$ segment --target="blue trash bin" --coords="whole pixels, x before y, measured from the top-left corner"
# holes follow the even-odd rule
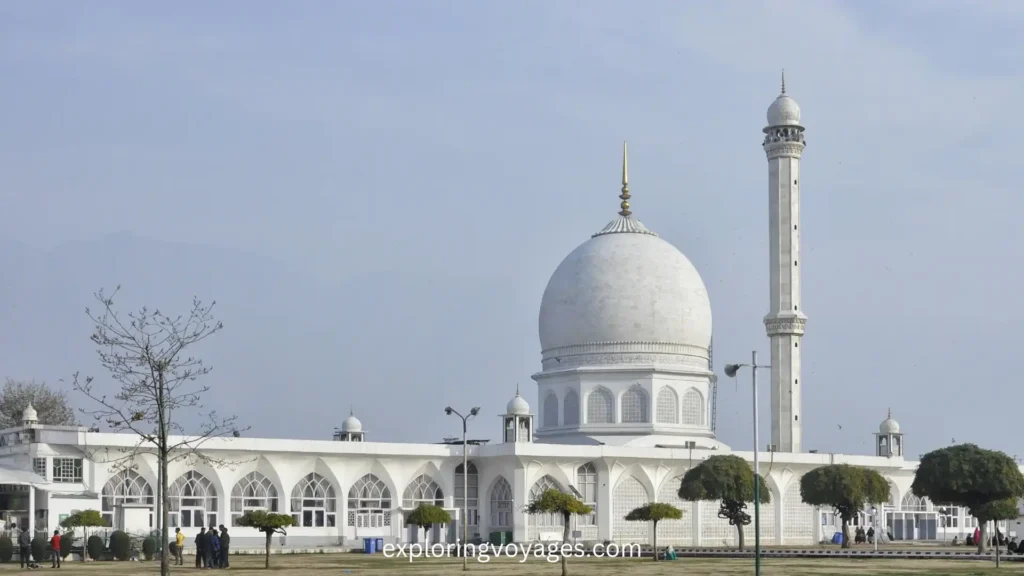
[[[375,545],[374,539],[370,538],[363,538],[363,542],[364,546],[363,549],[364,553],[368,554],[372,554],[374,551],[374,543]]]
[[[375,541],[375,548],[376,552],[378,552],[383,553],[384,543],[384,539],[382,538],[377,538]]]

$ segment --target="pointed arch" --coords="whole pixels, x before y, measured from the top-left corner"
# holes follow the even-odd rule
[[[468,465],[468,474],[463,475],[463,466],[461,462],[456,466],[454,476],[454,505],[461,510],[466,510],[466,518],[469,527],[479,527],[479,476],[477,468],[474,462],[470,461]],[[468,489],[468,495],[464,506],[464,493]]]
[[[657,530],[657,538],[659,543],[665,542],[666,544],[673,543],[681,545],[693,545],[693,515],[694,507],[693,502],[685,501],[679,498],[678,493],[685,471],[685,469],[669,475],[661,484],[658,490],[658,502],[669,504],[683,511],[683,517],[679,520],[665,520],[658,523]]]
[[[587,394],[587,406],[586,423],[590,424],[615,423],[615,400],[613,394],[607,389],[603,387],[596,387]]]
[[[694,388],[690,388],[683,396],[682,407],[682,422],[684,425],[697,426],[703,426],[705,422],[704,417],[704,399],[702,394]]]
[[[538,499],[548,490],[556,490],[564,493],[563,487],[550,475],[545,475],[537,480],[531,488],[529,494],[529,501],[532,502]],[[529,527],[538,529],[558,527],[563,527],[563,520],[561,514],[531,514],[529,517]]]
[[[669,386],[663,386],[660,390],[657,397],[656,418],[658,423],[665,424],[679,424],[679,397],[673,388]]]
[[[152,507],[154,503],[154,494],[153,489],[149,482],[134,470],[127,469],[121,471],[109,479],[102,489],[101,496],[101,504],[102,516],[108,527],[113,527],[115,512],[118,506],[124,504],[143,504]],[[150,527],[154,525],[151,512]]]
[[[348,493],[348,525],[360,528],[377,528],[391,525],[392,496],[390,488],[373,473],[368,473],[361,477],[350,489]]]
[[[549,391],[545,396],[543,407],[544,427],[549,428],[558,426],[558,414],[559,410],[558,405],[558,399],[556,395],[553,391]]]
[[[509,531],[513,529],[513,494],[511,486],[503,476],[499,476],[492,485],[489,496],[491,520],[489,529],[492,531]]]
[[[335,488],[327,478],[315,472],[311,472],[296,483],[291,492],[291,509],[294,525],[298,527],[334,527],[336,523],[336,515],[337,505]]]
[[[592,514],[577,516],[576,523],[580,530],[584,532],[583,537],[587,539],[597,538],[598,484],[599,477],[595,462],[588,462],[577,467],[575,477],[575,485],[581,496],[582,501],[593,509]]]
[[[177,527],[192,528],[217,526],[218,496],[216,488],[210,480],[196,470],[188,470],[177,479],[168,489],[167,507],[170,512],[171,525]]]
[[[563,426],[578,426],[580,422],[580,415],[579,396],[575,390],[569,390],[567,393],[563,402]]]
[[[901,499],[900,511],[921,512],[927,511],[927,506],[928,502],[926,498],[916,496],[909,492]]]
[[[443,492],[439,485],[428,474],[420,474],[411,481],[407,486],[403,494],[402,506],[406,509],[413,509],[422,504],[430,504],[438,506],[444,506],[444,499]]]
[[[628,389],[623,395],[621,401],[621,423],[650,423],[650,404],[649,397],[646,390],[639,384],[635,384]]]
[[[253,471],[240,478],[232,488],[230,506],[232,525],[236,525],[235,520],[245,513],[252,510],[261,510],[273,512],[278,512],[278,490],[269,479],[258,471]]]
[[[815,540],[815,508],[803,502],[800,487],[800,478],[794,475],[790,480],[782,499],[783,524],[784,544],[813,544]]]
[[[628,475],[621,478],[615,486],[613,493],[612,503],[613,529],[612,538],[617,541],[644,543],[648,542],[649,530],[649,524],[645,522],[632,522],[624,519],[629,512],[650,502],[650,495],[642,482],[632,475]]]

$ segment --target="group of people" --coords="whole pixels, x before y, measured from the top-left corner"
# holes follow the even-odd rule
[[[21,568],[27,568],[33,569],[41,567],[33,560],[31,553],[32,534],[27,530],[22,530],[18,537],[19,553],[21,564]],[[59,530],[55,530],[49,544],[51,553],[52,568],[61,568],[61,538]]]
[[[227,529],[224,525],[220,525],[219,530],[212,528],[208,531],[203,526],[195,537],[196,553],[195,568],[229,568],[230,536]],[[176,564],[183,565],[183,552],[185,541],[185,536],[179,528],[175,528],[176,558]]]

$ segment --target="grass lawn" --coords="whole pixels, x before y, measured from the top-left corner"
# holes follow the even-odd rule
[[[839,575],[843,576],[894,575],[1024,575],[1024,562],[1004,563],[997,572],[993,562],[936,560],[848,560],[826,559],[814,560],[766,559],[761,563],[764,576],[810,576]],[[359,554],[325,554],[321,555],[276,555],[271,558],[272,567],[269,572],[277,576],[312,576],[323,574],[434,576],[461,573],[461,559],[417,559],[410,563],[407,559],[388,559],[380,555],[366,556]],[[675,561],[655,563],[649,559],[569,559],[570,573],[585,576],[676,576],[683,575],[712,576],[747,575],[753,573],[752,560],[716,559],[680,559]],[[496,576],[555,575],[560,573],[558,564],[531,557],[525,562],[504,558],[484,564],[470,558],[470,572]],[[159,565],[154,562],[133,563],[125,562],[64,563],[60,573],[70,575],[136,576],[159,574]],[[234,556],[228,574],[267,574],[261,556]],[[194,567],[194,558],[186,557],[185,567],[173,567],[174,574],[199,573]],[[0,574],[32,573],[37,575],[40,571],[20,571],[17,564],[2,564]],[[43,570],[50,571],[49,564],[45,564]]]

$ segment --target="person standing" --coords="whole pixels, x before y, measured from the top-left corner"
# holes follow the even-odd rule
[[[54,534],[50,541],[52,561],[52,568],[60,568],[61,561],[60,552],[60,544],[61,538],[58,530],[54,530]]]
[[[195,568],[204,568],[205,553],[206,554],[205,550],[207,542],[205,530],[205,527],[201,527],[200,531],[195,538],[196,550]]]
[[[176,549],[175,548],[176,565],[183,565],[183,549],[185,541],[185,535],[180,530],[177,526],[175,529],[175,543]]]
[[[224,525],[220,525],[220,568],[229,568],[229,558],[230,538],[227,529]]]
[[[219,546],[219,539],[215,528],[213,526],[207,533],[207,539],[205,548],[206,556],[205,555],[206,568],[211,569],[217,567],[217,558]]]
[[[18,542],[20,551],[21,568],[24,568],[32,563],[31,552],[31,533],[27,530],[22,530],[18,538]]]

